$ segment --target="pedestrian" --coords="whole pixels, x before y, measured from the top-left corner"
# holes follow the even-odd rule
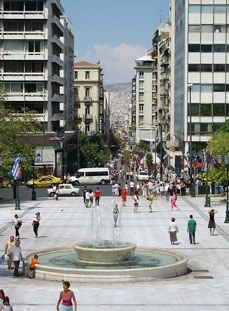
[[[134,213],[137,213],[138,209],[139,200],[138,193],[136,190],[135,193],[133,197],[134,203]]]
[[[125,191],[126,189],[127,195],[128,193],[129,186],[127,182],[126,183],[124,186]]]
[[[216,227],[215,220],[214,218],[216,213],[217,213],[219,212],[213,209],[210,209],[212,210],[208,212],[209,214],[209,220],[208,227],[210,230],[210,235],[213,236],[214,236],[214,234]]]
[[[59,185],[57,185],[56,188],[54,199],[57,201],[59,198]]]
[[[145,197],[147,196],[147,185],[148,184],[144,183],[142,189],[143,193],[142,196]]]
[[[116,191],[115,186],[115,184],[113,184],[112,187],[112,196],[115,196]]]
[[[4,292],[1,288],[0,291],[0,309],[2,307],[4,298],[5,296]]]
[[[118,197],[119,195],[119,189],[120,187],[118,183],[115,183],[114,188],[115,192],[115,196]]]
[[[35,266],[40,263],[38,261],[38,256],[36,255],[34,255],[34,259],[33,257],[31,264],[30,265],[30,270],[29,268],[30,272],[30,276],[28,276],[32,279],[34,277],[35,273]]]
[[[119,212],[118,206],[116,203],[113,210],[114,225],[114,227],[117,227]]]
[[[41,218],[40,216],[40,212],[38,212],[34,215],[36,216],[33,218],[32,226],[33,224],[33,229],[35,236],[36,239],[38,236],[38,230]]]
[[[52,188],[53,196],[53,200],[56,200],[56,192],[57,188],[55,184],[54,184]]]
[[[126,174],[127,180],[129,180],[129,178],[130,174],[129,169]]]
[[[88,191],[87,186],[84,186],[83,193],[83,195],[84,205],[86,201],[86,192]]]
[[[173,212],[173,208],[176,207],[179,211],[179,207],[176,205],[177,197],[176,193],[175,192],[171,201],[171,207]]]
[[[170,201],[169,200],[170,194],[170,185],[167,183],[165,187],[166,197],[166,202]]]
[[[13,269],[12,264],[11,266],[12,260],[11,248],[14,244],[15,246],[14,236],[10,236],[10,240],[6,243],[5,249],[6,259],[8,267],[8,269]]]
[[[5,296],[3,300],[3,304],[0,308],[0,311],[13,311],[13,307],[10,305],[10,301],[8,296]]]
[[[159,187],[160,198],[163,199],[164,197],[164,187],[162,183],[161,183]]]
[[[125,186],[124,188],[121,192],[121,196],[123,205],[123,207],[125,207],[127,198],[127,192]]]
[[[193,218],[193,215],[190,215],[190,219],[189,219],[187,227],[187,231],[189,234],[189,236],[190,244],[194,244],[194,245],[196,244],[195,239],[195,235],[197,223],[196,222]]]
[[[63,284],[63,291],[61,291],[59,299],[57,303],[57,311],[73,311],[73,305],[74,303],[74,311],[77,311],[77,304],[74,292],[69,289],[70,288],[70,284],[68,281],[64,281]],[[60,310],[59,308],[60,305]],[[72,302],[73,299],[73,303]]]
[[[174,245],[174,244],[177,240],[177,234],[179,231],[177,224],[175,222],[175,218],[173,218],[172,217],[171,222],[169,226],[168,232],[170,235],[170,240],[172,245]]]
[[[131,169],[130,174],[130,179],[132,182],[134,178],[133,174],[133,171]]]
[[[151,214],[152,212],[152,205],[154,197],[154,195],[152,191],[150,191],[148,199],[149,201],[149,208]]]
[[[12,257],[11,255],[12,262],[14,263],[14,276],[19,277],[19,272],[20,260],[24,261],[23,260],[23,259],[21,251],[22,251],[20,245],[20,240],[16,240],[15,242],[15,246],[14,244],[11,248]]]
[[[64,182],[66,185],[67,181],[67,176],[68,175],[64,174]]]
[[[89,190],[89,207],[91,208],[93,205],[94,198],[94,194],[92,190]]]
[[[130,195],[133,196],[133,195],[135,184],[132,180],[130,183]]]
[[[11,227],[14,226],[15,228],[15,238],[18,239],[20,238],[19,229],[21,228],[22,224],[22,219],[21,221],[18,215],[19,214],[15,214],[14,217],[14,219],[12,223]]]
[[[101,194],[101,192],[98,186],[97,188],[94,192],[95,198],[95,203],[98,207],[99,205]]]
[[[89,190],[87,190],[87,192],[85,194],[85,207],[88,208],[89,208],[90,194]]]

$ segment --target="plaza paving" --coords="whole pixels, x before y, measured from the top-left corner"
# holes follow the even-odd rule
[[[228,247],[229,231],[229,224],[224,224],[225,212],[225,202],[220,198],[212,198],[212,204],[219,212],[216,216],[216,222],[220,228],[212,238],[209,234],[207,219],[208,208],[204,208],[204,198],[178,198],[179,211],[170,211],[170,204],[159,199],[154,201],[152,215],[148,211],[148,201],[144,198],[140,199],[139,213],[134,214],[132,198],[128,197],[127,207],[123,211],[123,223],[122,240],[132,242],[140,246],[145,246],[171,249],[183,252],[190,257],[188,265],[192,272],[182,277],[164,280],[156,280],[152,282],[123,284],[103,285],[72,284],[71,288],[75,291],[79,305],[78,311],[102,311],[107,310],[118,311],[123,310],[127,311],[148,310],[167,311],[215,310],[220,311],[229,310],[229,251]],[[85,239],[90,237],[91,213],[90,209],[85,209],[82,203],[82,198],[62,198],[57,202],[47,198],[34,202],[22,202],[20,214],[24,222],[21,231],[23,255],[48,248],[55,247],[70,246]],[[11,272],[7,270],[5,263],[1,262],[0,267],[0,285],[10,297],[15,311],[37,310],[56,310],[56,304],[62,284],[58,282],[49,282],[22,278],[18,279],[13,277]],[[3,253],[5,243],[14,230],[10,228],[10,223],[15,213],[14,206],[10,204],[0,204],[0,254]],[[197,245],[190,245],[186,229],[188,218],[191,213],[197,221]],[[180,232],[178,236],[178,245],[171,246],[168,233],[168,226],[171,216],[175,216]],[[101,217],[110,224],[112,208],[112,197],[104,197],[101,201]],[[32,230],[32,222],[33,216],[36,211],[41,211],[42,218],[39,233],[39,238],[35,239]]]

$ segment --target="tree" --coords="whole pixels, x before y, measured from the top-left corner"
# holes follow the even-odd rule
[[[152,153],[147,153],[146,158],[146,163],[148,167],[148,168],[152,166],[153,162],[153,160]]]
[[[216,158],[218,154],[223,156],[223,157],[228,154],[229,154],[229,123],[228,121],[223,124],[221,128],[213,134],[211,140],[208,142],[207,147],[207,151],[215,153]],[[220,181],[221,183],[225,183],[227,178],[226,173],[226,166],[224,162],[223,162],[220,170],[214,169],[216,168],[211,167],[209,171],[209,180],[212,182]]]
[[[81,167],[85,166],[104,166],[105,163],[109,160],[110,156],[110,151],[108,147],[105,143],[103,138],[98,134],[92,135],[94,136],[88,136],[84,134],[81,134],[80,139],[80,157]]]
[[[130,152],[126,150],[127,151],[124,151],[123,155],[124,161],[126,168],[129,164],[129,162],[132,157],[132,156]]]
[[[40,124],[36,120],[32,111],[27,111],[23,113],[19,113],[8,107],[4,102],[5,91],[0,87],[0,154],[3,159],[3,163],[0,167],[0,178],[7,176],[7,173],[11,171],[13,164],[10,158],[11,155],[15,155],[23,154],[25,157],[25,161],[23,161],[22,169],[25,171],[31,171],[32,159],[34,152],[33,148],[26,144],[22,144],[20,141],[20,137],[28,134],[36,132],[39,128]]]
[[[139,148],[144,149],[144,152],[150,152],[150,147],[148,143],[146,141],[142,140],[141,140],[138,145]]]

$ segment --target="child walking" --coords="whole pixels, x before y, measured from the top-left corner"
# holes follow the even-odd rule
[[[171,203],[172,212],[174,207],[176,207],[179,211],[179,207],[176,205],[177,197],[176,193],[174,193]]]
[[[35,267],[36,264],[39,264],[38,260],[38,256],[36,254],[32,260],[30,267],[30,278],[32,279],[34,277]]]

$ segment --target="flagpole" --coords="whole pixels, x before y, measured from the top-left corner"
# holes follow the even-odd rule
[[[208,195],[208,188],[209,190],[208,185],[208,179],[209,167],[209,163],[207,159],[207,175],[206,186],[206,190],[205,203],[204,207],[211,207],[210,197]]]

